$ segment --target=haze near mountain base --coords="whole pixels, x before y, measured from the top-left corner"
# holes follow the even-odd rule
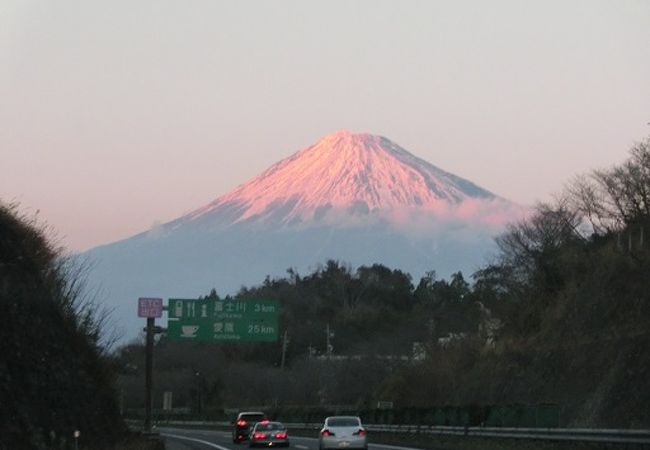
[[[141,296],[179,297],[190,298],[207,293],[214,287],[220,294],[233,294],[243,285],[260,284],[265,277],[282,275],[289,267],[303,273],[332,258],[357,266],[378,263],[408,272],[416,279],[432,269],[444,277],[458,270],[471,274],[493,250],[493,238],[510,221],[523,216],[524,209],[464,179],[444,171],[413,155],[384,137],[339,131],[275,164],[256,177],[208,204],[178,219],[125,240],[93,249],[85,254],[95,265],[90,284],[101,287],[115,313],[115,320],[128,336],[136,334],[139,326],[134,311],[135,300]]]

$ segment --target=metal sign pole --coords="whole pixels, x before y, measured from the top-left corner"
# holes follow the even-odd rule
[[[147,434],[151,432],[152,399],[152,367],[153,353],[154,327],[155,318],[147,318],[146,335],[146,353],[145,358],[146,362],[145,385],[145,415],[144,430]]]

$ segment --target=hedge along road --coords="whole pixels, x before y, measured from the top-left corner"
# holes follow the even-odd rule
[[[239,444],[233,444],[230,432],[205,430],[172,428],[160,428],[159,432],[165,443],[166,450],[241,450],[248,449],[247,443]],[[318,439],[314,438],[298,437],[291,436],[291,430],[289,430],[290,450],[318,450]],[[369,450],[422,450],[413,448],[387,445],[375,444],[369,443]]]

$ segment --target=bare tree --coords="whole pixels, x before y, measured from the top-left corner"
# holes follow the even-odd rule
[[[615,232],[630,225],[647,222],[650,218],[650,137],[634,146],[630,152],[630,158],[622,164],[609,169],[597,170],[588,175],[575,178],[566,188],[567,198],[572,208],[584,218],[591,226],[594,233],[599,234]]]
[[[507,232],[497,238],[497,243],[502,253],[502,262],[509,266],[518,268],[520,276],[533,273],[540,263],[541,258],[573,241],[580,241],[584,239],[580,231],[581,216],[570,208],[566,201],[558,200],[554,205],[543,203],[538,204],[532,217],[509,226]]]

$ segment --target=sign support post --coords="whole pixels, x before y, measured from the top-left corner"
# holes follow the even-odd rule
[[[170,299],[168,307],[164,307],[162,298],[140,297],[138,301],[138,317],[146,318],[145,373],[145,406],[144,433],[152,433],[153,388],[153,347],[155,334],[166,331],[170,339],[181,340],[210,341],[273,342],[278,340],[278,318],[279,306],[276,300],[259,299],[251,300],[226,300],[222,301],[186,299]],[[155,325],[155,318],[161,318],[164,310],[168,311],[169,329],[164,329]],[[289,339],[285,330],[283,345],[283,365]],[[199,412],[201,408],[201,400],[199,396]],[[168,405],[171,409],[171,397]]]
[[[153,352],[154,326],[155,318],[151,317],[152,318],[147,318],[146,335],[145,364],[146,365],[145,372],[145,414],[144,429],[145,433],[151,433],[152,399],[152,372]]]
[[[143,317],[147,319],[147,324],[145,329],[146,335],[145,360],[145,408],[144,433],[151,433],[152,429],[152,389],[153,383],[152,376],[153,348],[154,334],[163,330],[155,326],[155,317],[162,317],[163,305],[162,298],[148,298],[142,297],[138,299],[138,316]]]

